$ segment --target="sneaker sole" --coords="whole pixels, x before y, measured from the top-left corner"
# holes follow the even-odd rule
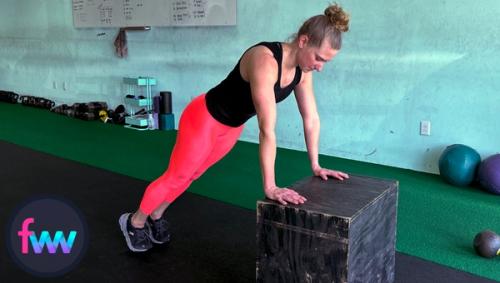
[[[120,228],[126,240],[127,245],[130,250],[134,252],[144,252],[148,250],[150,249],[138,249],[133,247],[131,243],[130,238],[127,231],[126,226],[127,228],[127,222],[128,218],[131,213],[125,213],[120,216],[119,221]]]
[[[152,230],[150,225],[146,220],[145,226],[146,224],[149,233],[148,234],[149,237],[152,242],[156,244],[165,244],[169,242],[170,241],[170,237],[165,241],[164,242],[156,240],[153,236],[152,234]]]

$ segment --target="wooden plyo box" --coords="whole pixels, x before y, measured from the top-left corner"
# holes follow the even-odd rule
[[[308,200],[302,205],[289,204],[285,206],[267,199],[257,202],[257,261],[256,270],[257,282],[341,282],[358,282],[362,283],[377,282],[389,283],[394,282],[398,181],[351,175],[349,179],[342,181],[331,179],[324,181],[318,177],[308,177],[290,186]]]

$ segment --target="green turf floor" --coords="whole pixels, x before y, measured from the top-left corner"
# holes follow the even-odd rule
[[[397,240],[397,250],[412,255],[495,280],[500,280],[500,257],[489,260],[477,256],[472,249],[472,240],[478,231],[489,228],[500,233],[500,197],[486,193],[475,188],[458,188],[443,183],[439,177],[435,175],[325,156],[319,156],[322,166],[343,170],[349,173],[399,180],[400,187],[398,209]],[[149,181],[160,175],[167,166],[170,152],[175,140],[176,131],[137,131],[98,122],[88,122],[62,116],[43,110],[23,106],[0,103],[0,139],[37,150],[130,176]],[[233,151],[191,186],[190,191],[222,201],[248,208],[255,209],[256,200],[261,199],[263,195],[260,184],[261,179],[258,158],[258,145],[239,141]],[[276,168],[277,181],[280,186],[286,186],[311,174],[306,152],[278,149]]]

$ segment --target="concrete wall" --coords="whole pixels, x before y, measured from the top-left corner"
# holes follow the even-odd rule
[[[343,49],[332,63],[327,64],[323,72],[315,74],[315,90],[322,122],[320,153],[391,166],[436,173],[438,156],[447,144],[463,143],[473,147],[484,157],[500,151],[500,78],[500,5],[497,0],[391,1],[352,1],[339,1],[351,15],[351,30],[345,35]],[[248,46],[260,41],[284,41],[295,32],[304,20],[323,11],[327,1],[238,1],[237,27],[154,27],[149,32],[128,32],[129,57],[123,60],[114,55],[113,41],[119,29],[74,29],[70,0],[2,0],[0,4],[0,89],[49,98],[61,103],[104,100],[114,107],[122,103],[124,91],[121,81],[122,76],[154,76],[160,81],[156,91],[172,90],[176,119],[192,97],[209,89],[225,77]],[[305,150],[301,121],[293,97],[278,106],[278,146]],[[253,118],[247,125],[241,140],[258,142],[258,130]],[[431,136],[420,136],[419,129],[420,120],[429,120],[432,124]]]

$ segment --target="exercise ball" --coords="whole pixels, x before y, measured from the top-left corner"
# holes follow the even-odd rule
[[[439,171],[444,180],[452,185],[461,186],[469,186],[475,178],[477,168],[481,161],[481,158],[477,151],[470,147],[462,144],[454,144],[447,147],[446,148],[441,155],[439,161]]]
[[[480,185],[485,189],[490,192],[495,194],[500,195],[500,154],[495,154],[485,159],[484,161],[480,163],[478,171],[478,180]]]

